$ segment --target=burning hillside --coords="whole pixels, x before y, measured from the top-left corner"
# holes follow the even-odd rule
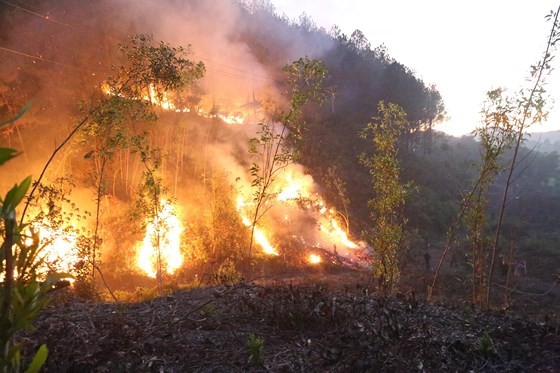
[[[235,259],[240,265],[252,259],[252,244],[256,249],[256,261],[267,256],[280,257],[287,263],[296,262],[300,256],[313,265],[321,263],[321,251],[357,264],[365,245],[351,240],[346,216],[329,207],[312,178],[291,156],[293,144],[289,142],[290,131],[285,127],[304,120],[293,115],[301,111],[306,100],[290,101],[290,95],[284,96],[268,83],[282,74],[279,70],[270,74],[241,48],[228,46],[227,50],[259,79],[245,80],[232,92],[228,74],[216,77],[212,64],[197,59],[196,42],[184,48],[157,41],[150,35],[138,34],[120,47],[123,63],[98,85],[99,89],[81,109],[82,119],[56,149],[39,181],[46,191],[61,171],[82,190],[90,190],[87,205],[93,208],[88,216],[75,217],[48,194],[32,195],[34,203],[53,205],[49,213],[67,217],[65,225],[86,227],[77,236],[66,234],[63,242],[54,237],[45,248],[45,264],[51,272],[59,269],[76,274],[90,265],[92,275],[97,271],[122,271],[160,280],[178,275],[192,277],[206,263]],[[264,146],[285,155],[281,165],[273,154],[271,164],[262,164],[262,172],[269,172],[266,189],[261,190],[251,162],[250,140],[262,135],[261,130],[269,123],[278,121],[278,114],[282,119],[276,125],[282,133],[260,138]],[[316,71],[304,69],[314,65],[302,59],[291,79],[315,78]],[[64,230],[53,231],[41,228],[43,238],[64,236]],[[175,14],[166,13],[168,26],[174,23]],[[228,95],[228,100],[216,99],[216,93]],[[157,34],[167,35],[168,28]],[[45,119],[33,114],[35,120]],[[201,53],[211,53],[206,47]],[[233,31],[225,28],[220,33]]]

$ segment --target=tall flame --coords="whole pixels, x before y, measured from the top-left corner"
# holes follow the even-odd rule
[[[156,218],[147,224],[146,233],[142,243],[139,246],[137,260],[137,264],[140,269],[150,277],[157,277],[158,259],[158,245],[161,266],[161,270],[169,274],[173,274],[183,263],[183,258],[180,251],[180,239],[183,229],[179,220],[173,208],[173,205],[164,200],[161,200],[161,208]]]

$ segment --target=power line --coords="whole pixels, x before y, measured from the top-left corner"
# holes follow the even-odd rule
[[[264,80],[269,80],[270,78],[241,69],[233,66],[218,62],[202,56],[195,53],[193,53],[194,56],[200,58],[198,59],[204,60],[217,65],[220,65],[226,68],[239,72],[248,76],[258,78]],[[220,71],[228,74],[235,75],[235,73]],[[214,69],[214,70],[219,71],[221,70]]]
[[[201,59],[216,65],[220,65],[228,69],[237,71],[238,74],[209,67],[206,69],[223,76],[241,79],[255,79],[263,81],[269,81],[270,78],[241,69],[233,66],[218,62],[202,56],[193,53],[193,55]],[[53,22],[63,26],[78,30],[79,28],[66,23],[61,22],[51,18],[47,15],[43,15],[4,0],[0,0],[0,2],[41,18],[45,20]],[[48,60],[5,48],[0,48],[1,49],[27,57],[63,66],[73,68],[78,70],[87,71],[87,70],[73,66]]]
[[[0,47],[0,50],[2,50],[29,58],[36,60],[42,61],[69,68],[76,70],[83,71],[90,73],[95,74],[90,71],[83,68],[51,60],[50,60],[40,57],[35,56],[25,53],[11,49],[3,47]]]
[[[256,75],[252,75],[248,72],[244,75],[236,74],[216,69],[211,67],[207,67],[207,70],[214,73],[227,77],[240,79],[243,80],[247,80],[254,79],[264,81],[270,81],[270,78],[268,78],[261,76]]]
[[[15,4],[13,4],[4,0],[0,0],[0,2],[6,4],[15,8],[31,14],[39,17],[45,20],[53,22],[73,29],[78,30],[78,28],[69,24],[58,21],[54,19],[50,18],[50,16],[40,14],[27,9]]]
[[[94,74],[96,74],[84,68],[51,60],[36,56],[26,53],[4,47],[0,47],[0,51],[1,50],[22,56],[35,60],[54,64],[60,66],[70,68],[76,70]],[[248,72],[245,76],[238,74],[231,73],[221,70],[210,67],[208,67],[207,70],[222,76],[246,80],[251,78],[255,78],[259,80],[270,80],[266,78],[261,76],[250,76]]]

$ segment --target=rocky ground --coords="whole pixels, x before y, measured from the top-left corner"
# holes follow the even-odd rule
[[[358,281],[333,281],[325,277],[305,280],[285,279],[281,281],[239,284],[235,286],[211,286],[173,292],[168,295],[136,303],[111,303],[84,301],[70,295],[57,297],[41,314],[35,323],[37,329],[23,336],[25,356],[45,342],[49,349],[49,356],[44,372],[234,372],[238,371],[309,372],[385,371],[398,372],[484,371],[513,372],[517,371],[560,372],[560,334],[556,325],[503,314],[482,312],[467,306],[448,306],[425,302],[410,294],[386,299],[372,292]],[[250,334],[263,341],[261,357],[249,347]],[[258,343],[253,342],[254,351],[258,351]]]

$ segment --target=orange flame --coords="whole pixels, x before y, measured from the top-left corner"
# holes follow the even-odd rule
[[[158,93],[153,85],[149,85],[148,92],[144,93],[142,99],[165,110],[174,111],[180,113],[188,113],[192,111],[190,108],[178,108],[170,97],[166,91]],[[222,113],[214,114],[207,113],[200,108],[198,108],[194,111],[199,115],[209,119],[215,117],[220,119],[227,124],[236,125],[242,125],[245,121],[245,115],[239,113],[230,115],[226,115]],[[101,88],[104,93],[108,95],[115,94],[108,84],[103,84]]]
[[[348,248],[355,249],[359,247],[359,246],[348,238],[346,231],[341,228],[335,216],[335,211],[332,209],[327,209],[326,206],[320,209],[321,216],[319,224],[320,224],[320,230],[329,236],[333,243],[342,245]]]
[[[142,243],[139,246],[137,260],[137,266],[150,277],[157,277],[158,250],[160,256],[161,270],[169,274],[173,274],[183,263],[183,258],[180,251],[180,237],[183,229],[179,220],[171,204],[164,200],[161,200],[161,208],[157,217],[152,222],[148,222],[145,236]]]
[[[329,209],[321,196],[316,193],[313,196],[310,190],[312,183],[305,181],[302,177],[298,177],[293,170],[288,170],[283,180],[284,186],[277,196],[277,201],[292,201],[301,198],[306,198],[311,200],[311,204],[317,207],[319,215],[319,226],[321,231],[326,234],[332,243],[344,246],[348,248],[355,249],[359,247],[358,245],[349,239],[347,233],[341,228],[337,218],[335,210]]]
[[[279,254],[277,249],[271,244],[263,230],[260,227],[256,226],[254,228],[254,238],[256,242],[260,245],[264,253],[268,255],[273,255],[278,256]],[[241,216],[243,224],[247,227],[251,227],[252,223],[250,219],[244,214],[243,209],[246,204],[241,196],[238,196],[237,206],[237,210]]]
[[[44,225],[38,225],[33,228],[39,232],[40,241],[46,244],[39,253],[39,259],[44,261],[48,265],[50,270],[60,273],[75,273],[76,266],[81,262],[88,258],[81,258],[77,249],[77,234],[73,232],[63,232]],[[26,239],[31,241],[31,238]],[[30,244],[32,242],[26,242]]]

